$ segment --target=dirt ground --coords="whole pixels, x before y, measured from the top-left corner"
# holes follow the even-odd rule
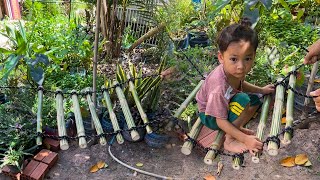
[[[319,116],[314,119],[316,121],[310,123],[307,129],[296,129],[295,135],[291,144],[286,147],[282,146],[277,156],[273,157],[268,155],[265,149],[259,164],[252,163],[250,154],[245,154],[245,161],[244,166],[239,170],[232,169],[231,157],[222,156],[221,160],[224,166],[221,174],[218,178],[216,174],[217,166],[217,161],[212,165],[206,165],[203,161],[204,155],[199,151],[193,151],[188,157],[180,152],[183,143],[178,139],[175,133],[171,133],[171,138],[166,147],[159,149],[155,149],[148,146],[144,141],[138,142],[126,142],[120,145],[115,142],[111,147],[111,151],[114,156],[123,162],[133,167],[149,172],[175,179],[188,180],[196,180],[201,179],[208,174],[212,174],[218,179],[224,180],[235,179],[235,178],[248,180],[259,179],[275,179],[287,180],[295,179],[299,180],[320,179],[320,125]],[[118,179],[120,180],[125,179],[140,180],[161,179],[141,174],[129,169],[114,161],[108,152],[109,145],[103,146],[97,144],[85,149],[78,148],[77,142],[72,142],[70,148],[65,151],[59,151],[59,159],[56,165],[50,170],[44,179],[57,180],[69,180]],[[278,163],[284,157],[297,155],[301,153],[307,154],[312,164],[312,168],[297,166],[289,168],[283,167]],[[103,161],[107,163],[108,167],[95,173],[90,173],[89,168],[99,161]],[[257,123],[253,121],[250,126],[251,129],[256,129]],[[143,167],[137,167],[136,163],[143,163]],[[7,179],[5,178],[0,175],[0,179]],[[269,127],[265,133],[266,135],[269,131]],[[298,117],[299,111],[296,115]]]

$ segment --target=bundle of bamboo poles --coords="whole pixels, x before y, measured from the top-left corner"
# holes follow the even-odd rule
[[[96,112],[95,106],[92,100],[91,95],[89,92],[92,92],[92,89],[89,87],[85,89],[85,93],[87,94],[86,96],[90,111],[92,119],[93,123],[94,121],[94,126],[98,135],[102,135],[104,133],[99,119]],[[101,136],[100,139],[100,144],[102,145],[106,145],[106,138],[103,136]]]
[[[115,80],[113,84],[116,88],[115,89],[120,102],[120,105],[122,110],[125,117],[125,119],[129,129],[136,127],[131,113],[127,102],[124,94],[121,88],[118,85],[120,84],[116,81]],[[140,139],[140,135],[139,134],[136,130],[132,130],[131,133],[131,137],[133,141],[136,141]]]
[[[268,116],[269,109],[271,100],[271,95],[268,95],[264,97],[264,101],[262,107],[262,112],[261,112],[259,124],[257,130],[256,136],[261,140],[264,138],[264,129],[265,129]],[[259,153],[254,153],[256,154],[252,157],[252,161],[255,163],[259,163],[260,158],[261,154],[261,152],[257,152]]]
[[[64,137],[67,136],[65,123],[64,116],[63,99],[62,91],[59,88],[56,92],[56,100],[57,116],[58,134],[60,137]],[[60,146],[61,150],[67,150],[69,147],[67,139],[61,139],[60,142]]]
[[[38,89],[38,101],[37,118],[37,133],[42,133],[42,115],[43,99],[43,89],[41,85]],[[39,136],[37,136],[36,140],[36,144],[38,145],[42,145],[42,138]]]
[[[110,119],[113,127],[114,132],[116,132],[120,130],[120,129],[117,118],[114,111],[113,110],[109,92],[105,89],[105,86],[102,86],[102,89],[104,89],[103,93],[105,101],[106,101],[106,105],[108,110]],[[118,133],[116,136],[117,141],[120,145],[121,144],[125,141],[124,140],[121,133]]]
[[[290,88],[288,91],[287,101],[286,112],[286,124],[285,128],[288,128],[293,126],[293,118],[294,100],[294,93]],[[288,132],[285,132],[283,141],[281,141],[285,144],[287,144],[291,143],[292,134]],[[296,75],[291,73],[289,81],[289,86],[292,86],[290,87],[295,88],[296,79]],[[294,65],[291,69],[291,71],[295,71],[296,67]]]
[[[281,125],[281,119],[283,106],[284,100],[284,95],[285,89],[283,85],[281,84],[280,84],[276,87],[276,91],[275,100],[273,113],[272,120],[271,128],[270,132],[269,137],[276,136],[277,136],[280,131]],[[270,141],[268,144],[268,154],[272,156],[276,156],[278,153],[278,145],[276,142]],[[284,79],[279,77],[277,81],[280,82]]]
[[[134,83],[131,81],[129,81],[129,89],[133,97],[135,102],[141,118],[145,124],[149,122],[148,118],[142,107],[141,102],[137,93]],[[152,133],[152,129],[149,124],[148,126],[147,124],[146,129],[146,130],[148,134]],[[129,80],[131,77],[129,73],[128,74],[127,76]]]
[[[73,104],[73,109],[75,116],[77,132],[77,134],[79,138],[79,147],[81,148],[85,148],[87,147],[87,143],[85,137],[85,132],[83,124],[83,121],[80,109],[80,107],[78,99],[77,92],[76,90],[72,90],[72,96],[71,96]]]

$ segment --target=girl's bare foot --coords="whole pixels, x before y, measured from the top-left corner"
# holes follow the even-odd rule
[[[227,134],[226,133],[226,138],[224,144],[224,149],[231,152],[237,153],[241,153],[247,150],[247,149],[244,143],[241,142],[237,140],[231,136]]]

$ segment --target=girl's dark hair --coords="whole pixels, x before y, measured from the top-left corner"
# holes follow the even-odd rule
[[[257,34],[251,27],[252,24],[249,18],[242,18],[240,23],[230,25],[226,27],[222,30],[217,38],[218,48],[219,46],[219,51],[222,53],[226,51],[228,47],[231,42],[238,42],[242,40],[247,41],[245,42],[250,42],[251,44],[254,48],[254,50],[256,50],[258,45],[258,38]]]

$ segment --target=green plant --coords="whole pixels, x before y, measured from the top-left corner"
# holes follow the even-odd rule
[[[2,163],[0,165],[0,169],[1,169],[5,166],[13,166],[19,170],[21,172],[23,162],[25,154],[26,155],[32,155],[32,154],[24,152],[23,149],[23,147],[22,146],[17,149],[12,149],[14,148],[10,147],[9,148],[4,154],[0,154],[0,155],[4,157],[0,160]]]

